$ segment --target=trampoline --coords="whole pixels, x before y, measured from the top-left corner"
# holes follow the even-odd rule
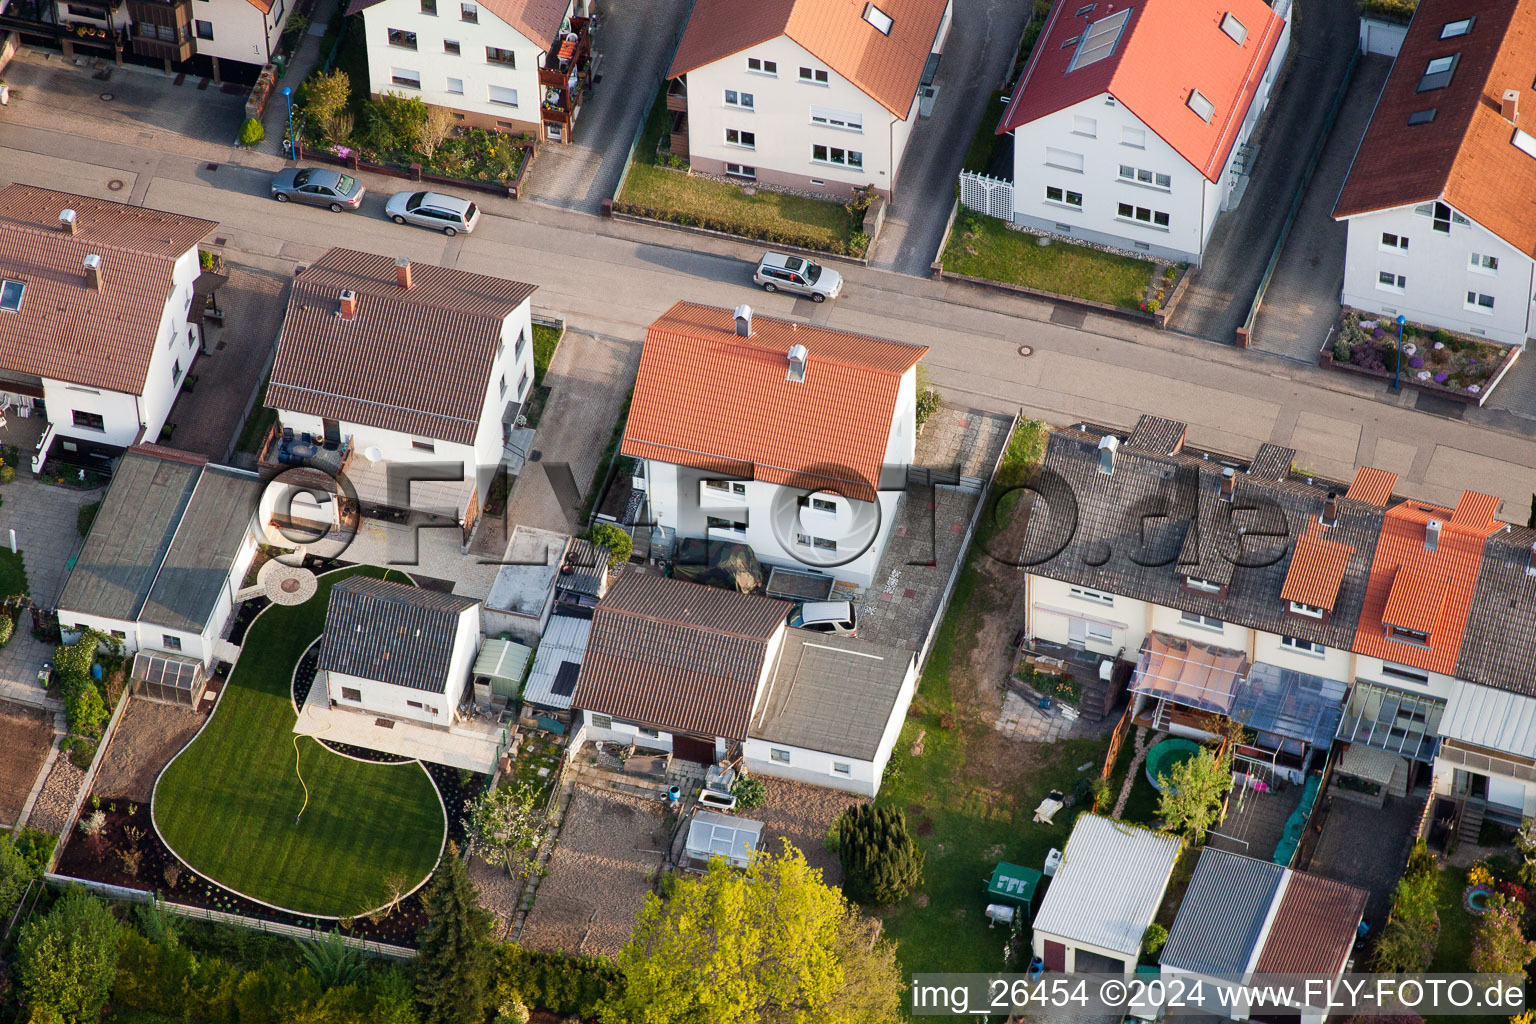
[[[1145,761],[1145,772],[1148,780],[1157,791],[1162,792],[1161,776],[1169,773],[1175,765],[1190,761],[1201,749],[1201,745],[1192,740],[1179,737],[1170,737],[1156,744],[1148,750]]]

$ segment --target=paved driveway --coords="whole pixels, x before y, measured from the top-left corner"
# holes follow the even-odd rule
[[[552,206],[592,213],[599,212],[602,199],[614,196],[624,161],[635,134],[647,112],[646,102],[653,86],[666,73],[691,6],[691,0],[627,0],[623,3],[602,6],[594,47],[601,56],[598,84],[582,107],[574,131],[576,141],[568,145],[542,143],[529,180],[528,197]]]
[[[1236,328],[1245,320],[1290,205],[1302,185],[1302,174],[1323,130],[1323,123],[1358,41],[1358,14],[1353,4],[1333,0],[1299,0],[1293,7],[1293,34],[1287,68],[1252,140],[1259,148],[1247,189],[1238,207],[1223,214],[1213,230],[1201,269],[1196,273],[1170,325],[1177,330],[1226,344],[1234,344]]]
[[[912,133],[899,171],[895,195],[873,254],[874,266],[926,277],[935,258],[954,199],[955,182],[978,122],[984,117],[997,121],[1002,111],[987,108],[986,99],[1001,85],[1030,13],[1030,4],[1005,0],[956,0],[953,20],[935,82],[940,89],[931,116],[920,118]]]

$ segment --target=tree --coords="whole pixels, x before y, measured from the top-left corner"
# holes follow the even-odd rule
[[[456,848],[451,842],[434,875],[424,901],[427,923],[419,935],[419,950],[416,966],[416,995],[424,1010],[424,1024],[483,1024],[485,1017],[485,991],[490,963],[489,939],[491,916],[478,905],[476,893]]]
[[[1416,863],[1418,845],[1410,857],[1408,869],[1395,888],[1390,917],[1382,932],[1375,951],[1375,969],[1383,973],[1417,973],[1427,969],[1435,954],[1440,926],[1437,907],[1438,893],[1438,874],[1432,870],[1424,871],[1421,860]]]
[[[316,72],[302,86],[303,95],[300,105],[306,123],[312,131],[326,131],[331,142],[346,142],[347,138],[339,138],[329,134],[331,128],[350,103],[351,85],[348,73],[338,69],[329,73]]]
[[[471,816],[468,829],[469,851],[490,861],[489,853],[497,853],[504,862],[509,875],[526,878],[532,865],[532,855],[547,838],[550,823],[544,808],[540,804],[539,791],[529,782],[499,786],[483,793],[478,800],[465,803]]]
[[[1219,820],[1224,799],[1231,786],[1231,761],[1229,755],[1218,756],[1215,751],[1203,747],[1189,760],[1175,764],[1159,778],[1162,788],[1158,813],[1164,819],[1166,831],[1177,833],[1192,843],[1203,841],[1203,833]]]
[[[452,111],[443,107],[433,106],[428,108],[427,115],[421,129],[420,151],[429,161],[441,146],[454,132],[456,124]]]
[[[619,955],[618,964],[626,983],[622,992],[603,1007],[599,1019],[606,1024],[809,1024],[834,1019],[845,976],[838,954],[839,927],[849,907],[844,899],[787,841],[782,855],[759,854],[745,872],[734,871],[716,857],[703,877],[681,880],[666,902],[650,892],[630,940]]]
[[[842,983],[824,1019],[831,1024],[894,1024],[903,1020],[901,995],[906,986],[894,943],[881,937],[881,923],[876,919],[865,917],[850,906],[839,923],[834,948],[843,972]]]
[[[582,534],[583,538],[600,547],[607,549],[610,567],[628,562],[633,552],[633,538],[625,531],[613,523],[595,523]]]
[[[1150,960],[1155,957],[1165,944],[1168,937],[1168,930],[1160,924],[1154,922],[1145,929],[1142,942],[1142,955]]]
[[[10,836],[0,838],[0,918],[8,919],[32,882],[40,874],[17,848]]]
[[[841,817],[839,828],[839,855],[844,875],[843,889],[849,898],[863,904],[889,904],[899,902],[921,883],[924,856],[907,829],[905,813],[900,808],[863,804],[849,808]]]
[[[409,154],[419,151],[422,130],[427,118],[428,108],[419,97],[406,97],[399,94],[386,92],[379,95],[367,108],[366,139],[369,147],[383,154],[402,153]]]
[[[1501,894],[1489,898],[1488,911],[1475,923],[1469,965],[1474,972],[1497,974],[1523,974],[1527,964],[1536,958],[1536,942],[1529,941],[1523,933],[1520,906]]]
[[[21,930],[16,956],[23,1001],[35,1020],[56,1020],[68,1024],[82,1024],[97,1021],[115,983],[119,950],[119,929],[106,905],[78,888],[69,888],[45,917],[31,921]]]

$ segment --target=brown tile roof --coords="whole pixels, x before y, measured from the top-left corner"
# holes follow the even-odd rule
[[[591,632],[572,700],[574,707],[673,732],[740,740],[746,737],[758,683],[767,658],[769,641],[783,626],[790,605],[782,601],[720,589],[646,573],[623,574],[594,610]]]
[[[1333,974],[1342,968],[1355,941],[1368,896],[1363,889],[1307,872],[1291,871],[1261,952],[1253,969],[1257,973]]]
[[[723,473],[755,478],[810,489],[826,487],[863,500],[875,500],[902,377],[927,353],[928,348],[759,315],[753,317],[751,338],[737,337],[732,310],[679,302],[648,328],[622,447],[623,454]],[[787,353],[797,343],[809,350],[804,382],[787,381]]]
[[[1297,540],[1281,593],[1282,600],[1299,602],[1313,607],[1333,610],[1351,558],[1356,552],[1354,547],[1326,537],[1326,531],[1315,518],[1303,536]]]
[[[1440,199],[1527,254],[1536,253],[1536,159],[1512,145],[1516,127],[1500,115],[1504,90],[1519,90],[1526,105],[1532,102],[1531,83],[1536,80],[1536,0],[1422,0],[1417,9],[1333,213],[1335,218]],[[1430,59],[1455,55],[1459,59],[1445,88],[1417,91]],[[1468,34],[1443,40],[1439,38],[1446,22],[1475,18]],[[1431,109],[1436,113],[1427,124],[1408,125],[1410,114]]]
[[[463,683],[448,677],[461,614],[478,603],[472,599],[357,574],[333,585],[329,595],[323,642],[318,665],[320,670],[337,672],[429,692],[447,693],[449,683]],[[452,693],[447,695],[456,702],[460,694]]]
[[[547,50],[552,44],[571,5],[571,0],[480,0],[479,5],[482,10],[488,11],[532,41]],[[383,0],[351,0],[346,10],[348,16],[358,13],[383,2]],[[269,10],[271,0],[265,0]]]
[[[669,79],[781,36],[787,36],[902,120],[907,117],[949,0],[877,0],[876,6],[893,20],[890,35],[885,35],[864,19],[866,0],[762,0],[751,4],[735,0],[697,0],[667,75]],[[788,67],[781,73],[794,74]]]
[[[1406,501],[1385,512],[1353,646],[1357,652],[1446,674],[1454,673],[1483,556],[1485,541],[1498,527],[1490,521],[1467,523],[1487,507],[1487,497],[1467,490],[1455,510]],[[1385,632],[1388,624],[1431,634],[1428,647],[1390,639]],[[1432,519],[1442,523],[1434,551],[1426,550],[1426,524]]]
[[[268,407],[464,444],[474,442],[504,319],[535,291],[534,285],[418,263],[412,266],[412,289],[398,287],[394,258],[335,248],[305,270],[293,283],[266,399]],[[357,293],[357,313],[351,321],[339,317],[339,294],[345,288]]]
[[[130,394],[142,394],[165,306],[172,293],[174,262],[216,227],[217,223],[21,184],[0,188],[0,277],[25,283],[19,311],[0,313],[0,368]],[[101,256],[101,290],[89,286],[82,262],[89,255]],[[59,214],[66,209],[76,210],[76,234],[70,235],[59,227]]]
[[[1397,474],[1367,466],[1362,466],[1357,469],[1345,495],[1346,498],[1361,501],[1384,509],[1389,503],[1398,480]]]

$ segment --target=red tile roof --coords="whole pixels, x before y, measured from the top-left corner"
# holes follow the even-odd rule
[[[1209,180],[1217,182],[1285,25],[1262,0],[1141,0],[1134,5],[1113,54],[1068,72],[1078,47],[1074,42],[1089,26],[1125,6],[1100,1],[1081,18],[1075,12],[1088,4],[1081,0],[1057,0],[998,130],[999,134],[1107,92],[1184,157]],[[1186,103],[1195,88],[1216,106],[1211,122],[1204,121]],[[1220,28],[1228,11],[1248,30],[1239,45]]]
[[[876,6],[893,20],[888,36],[864,19],[867,0],[760,0],[751,4],[736,0],[696,0],[667,77],[673,78],[783,35],[788,37],[902,120],[906,118],[950,0],[877,0]],[[783,68],[780,74],[793,75],[794,69]]]
[[[1487,537],[1500,527],[1489,518],[1479,518],[1490,505],[1488,496],[1466,490],[1454,510],[1412,502],[1401,503],[1385,512],[1353,646],[1360,653],[1446,674],[1454,672]],[[1387,637],[1387,624],[1430,634],[1428,647],[1395,640]],[[1434,551],[1426,549],[1426,524],[1433,519],[1442,523]]]
[[[653,574],[632,572],[622,575],[594,610],[592,627],[572,700],[574,707],[665,730],[699,736],[744,739],[772,636],[783,628],[790,604],[770,598],[743,594]]]
[[[0,188],[0,277],[25,283],[20,308],[14,312],[0,312],[0,369],[131,394],[142,394],[167,302],[172,294],[174,264],[218,225],[214,222],[20,184]],[[82,263],[88,255],[100,256],[101,289],[89,285]],[[58,215],[67,208],[77,212],[75,234],[61,230]]]
[[[1527,254],[1536,253],[1536,159],[1512,145],[1516,127],[1501,116],[1501,99],[1506,89],[1521,91],[1520,102],[1528,108],[1536,99],[1531,87],[1536,78],[1536,0],[1421,0],[1334,209],[1336,219],[1439,199]],[[1419,85],[1431,58],[1458,55],[1458,61],[1446,87],[1419,92]],[[1467,18],[1476,19],[1466,35],[1440,40],[1444,24]],[[1426,124],[1408,125],[1411,113],[1434,109],[1434,118]],[[1521,127],[1531,132],[1529,112]]]
[[[902,378],[927,352],[928,348],[759,315],[753,317],[751,337],[738,337],[732,310],[679,302],[648,328],[621,451],[627,455],[810,489],[827,488],[861,500],[875,500]],[[787,353],[796,343],[809,350],[804,382],[787,381]]]
[[[1352,546],[1326,538],[1324,530],[1316,518],[1310,521],[1306,534],[1298,539],[1281,592],[1281,600],[1298,602],[1317,608],[1333,611],[1350,560],[1356,549]]]
[[[464,444],[474,443],[504,319],[533,294],[533,285],[419,263],[412,266],[412,289],[398,286],[394,258],[334,248],[294,280],[266,398],[268,407]],[[357,294],[357,313],[351,321],[338,316],[339,294],[345,288]]]
[[[1367,466],[1360,466],[1346,492],[1345,497],[1383,508],[1389,503],[1398,480],[1397,474]]]
[[[479,6],[516,30],[526,38],[547,50],[553,43],[571,6],[571,0],[479,0]],[[383,0],[351,0],[345,12],[348,16],[358,13],[385,1]],[[266,2],[270,8],[271,0],[249,0],[254,3]]]
[[[1291,871],[1260,954],[1253,969],[1256,973],[1280,973],[1331,975],[1341,970],[1355,941],[1368,896],[1364,890],[1337,881],[1301,871]]]

